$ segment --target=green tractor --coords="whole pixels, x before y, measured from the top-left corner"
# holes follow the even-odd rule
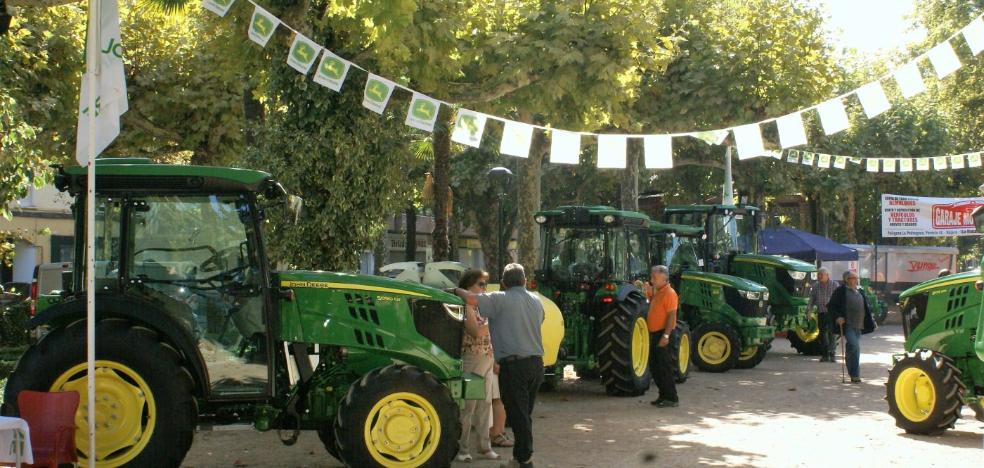
[[[735,367],[745,369],[757,366],[764,358],[775,329],[767,324],[769,293],[765,286],[739,277],[705,271],[709,263],[705,250],[701,248],[702,228],[692,226],[651,223],[651,247],[662,263],[669,266],[672,284],[679,294],[682,318],[691,326],[695,344],[692,358],[699,369],[710,372],[724,372]]]
[[[29,324],[48,331],[22,355],[7,383],[2,411],[8,415],[18,415],[17,396],[21,390],[80,392],[82,403],[77,414],[76,442],[82,465],[94,456],[98,466],[180,466],[198,426],[248,422],[261,431],[277,429],[284,444],[293,444],[302,430],[315,430],[329,453],[351,466],[448,466],[455,456],[460,429],[458,408],[463,399],[484,399],[484,382],[480,377],[462,373],[460,357],[464,307],[459,297],[428,287],[383,278],[314,271],[273,271],[264,246],[263,224],[276,221],[266,214],[283,209],[293,221],[299,213],[299,199],[290,196],[265,172],[229,168],[159,165],[143,159],[99,159],[97,165],[95,232],[97,444],[91,451],[87,440],[86,302],[83,288],[71,287],[41,309]],[[86,285],[83,249],[86,178],[83,167],[59,168],[55,185],[75,198],[76,251],[72,285]]]
[[[769,291],[769,325],[775,326],[775,332],[785,332],[794,346],[800,341],[815,341],[819,335],[817,319],[807,320],[807,309],[812,281],[816,280],[816,268],[810,263],[784,257],[757,254],[758,248],[759,208],[748,205],[689,205],[668,207],[664,212],[665,222],[701,227],[704,231],[701,238],[703,251],[709,263],[706,267],[708,271],[731,275],[747,279],[767,287]]]
[[[648,280],[651,263],[649,244],[650,219],[642,213],[617,210],[606,206],[562,206],[555,209],[536,213],[535,220],[542,228],[542,256],[531,287],[558,304],[564,319],[564,335],[559,349],[556,370],[572,363],[579,377],[600,376],[608,394],[618,396],[633,396],[642,394],[648,390],[650,383],[649,359],[648,302],[640,282]],[[671,337],[676,381],[683,383],[690,372],[689,329],[684,321],[680,321]],[[558,379],[561,372],[548,369],[547,379]]]

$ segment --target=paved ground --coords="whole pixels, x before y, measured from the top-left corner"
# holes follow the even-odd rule
[[[841,366],[795,354],[784,339],[780,339],[757,369],[716,374],[696,372],[679,389],[683,403],[676,409],[655,409],[648,404],[656,391],[639,398],[609,398],[597,382],[568,380],[553,394],[542,394],[535,411],[536,465],[542,467],[650,466],[659,467],[729,466],[793,467],[798,466],[848,467],[913,466],[979,466],[984,457],[984,427],[967,408],[955,429],[937,437],[909,436],[895,426],[883,400],[891,354],[902,349],[902,327],[890,323],[862,340],[862,385],[841,384]],[[185,462],[190,467],[256,466],[283,467],[332,467],[341,465],[327,454],[314,433],[304,433],[296,446],[284,448],[273,433],[235,432],[200,432]],[[493,461],[454,465],[484,467],[499,466]]]

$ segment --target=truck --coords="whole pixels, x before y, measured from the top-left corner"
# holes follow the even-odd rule
[[[87,435],[86,284],[83,241],[86,230],[86,168],[57,167],[56,186],[74,198],[76,244],[71,284],[53,300],[41,302],[29,325],[49,330],[20,357],[4,391],[3,414],[18,415],[17,394],[23,390],[79,392],[82,403],[76,416],[76,439],[81,465],[94,458],[98,466],[180,466],[199,426],[248,423],[260,431],[277,430],[285,444],[294,444],[302,431],[316,431],[327,452],[350,466],[448,466],[455,456],[460,432],[459,407],[465,399],[485,399],[483,378],[462,372],[460,356],[464,309],[461,298],[434,288],[377,277],[319,271],[276,271],[267,253],[264,231],[267,224],[296,222],[302,201],[292,196],[268,173],[247,169],[157,164],[138,158],[101,158],[96,161],[94,264],[96,351],[95,369],[97,446],[89,447]]]

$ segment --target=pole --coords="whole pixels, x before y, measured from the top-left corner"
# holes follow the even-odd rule
[[[732,174],[732,147],[727,145],[725,159],[725,179],[722,194],[722,205],[734,205],[733,185]]]
[[[501,276],[504,269],[504,263],[506,252],[504,225],[504,194],[500,192],[498,196],[498,202],[499,206],[498,215],[498,240],[497,270],[496,275],[499,279],[500,285],[502,280]]]
[[[100,0],[89,0],[89,23],[86,54],[86,73],[88,77],[88,137],[88,153],[86,207],[86,289],[87,311],[87,380],[88,464],[90,468],[95,468],[96,463],[95,378],[95,273],[94,269],[95,227],[95,180],[96,138],[97,86],[101,72],[99,50],[101,34],[101,9]]]

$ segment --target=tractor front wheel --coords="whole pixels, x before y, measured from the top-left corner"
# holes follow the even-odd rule
[[[737,363],[741,347],[738,333],[729,325],[718,322],[710,322],[698,326],[695,332],[696,349],[693,355],[696,366],[706,372],[725,372],[733,368]]]
[[[450,465],[458,449],[458,440],[461,430],[458,407],[449,390],[431,375],[411,366],[403,365],[392,365],[369,372],[349,388],[347,396],[340,405],[334,428],[340,458],[347,466],[370,467],[444,467]]]
[[[964,383],[959,379],[960,372],[949,357],[930,350],[916,350],[897,362],[889,373],[886,398],[889,405],[889,413],[896,419],[896,425],[909,433],[931,435],[939,434],[953,427],[960,414],[963,401]]]
[[[815,319],[811,320],[809,329],[799,329],[788,331],[787,336],[791,346],[800,354],[808,356],[820,356],[826,353],[827,350],[820,338],[819,326]]]
[[[605,312],[601,319],[598,337],[600,345],[598,355],[599,369],[608,394],[614,396],[636,396],[644,394],[648,390],[650,383],[649,358],[649,334],[647,322],[647,305],[640,294],[632,293],[623,300],[616,303]]]
[[[675,383],[684,383],[688,379],[691,368],[691,352],[692,348],[691,333],[688,324],[682,321],[678,321],[676,327],[671,335],[670,347],[671,345],[670,357],[674,372]]]
[[[747,369],[754,368],[764,360],[768,347],[766,344],[762,344],[744,349],[739,355],[738,361],[735,366],[740,369]]]

